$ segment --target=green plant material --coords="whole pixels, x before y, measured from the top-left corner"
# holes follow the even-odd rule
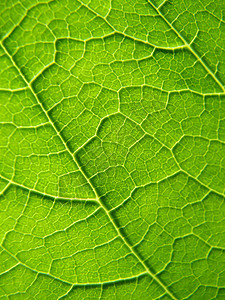
[[[110,299],[133,299],[154,300],[185,299],[198,300],[225,299],[225,131],[225,0],[134,0],[2,0],[0,4],[0,95],[0,191],[0,299]]]

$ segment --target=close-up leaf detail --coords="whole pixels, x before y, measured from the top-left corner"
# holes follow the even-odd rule
[[[225,44],[225,0],[0,0],[0,235],[0,300],[45,300],[68,299],[147,300],[225,300]]]

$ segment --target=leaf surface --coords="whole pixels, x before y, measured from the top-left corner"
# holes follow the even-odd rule
[[[13,0],[0,3],[0,60],[1,64],[0,77],[0,191],[0,299],[167,299],[225,299],[225,202],[225,48],[224,1],[192,0],[138,0],[132,1],[122,0],[52,0]]]

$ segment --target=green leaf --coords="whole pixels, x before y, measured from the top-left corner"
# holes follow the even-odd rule
[[[0,6],[0,169],[0,299],[123,299],[164,300],[175,299],[208,300],[225,298],[225,105],[225,0],[134,0],[2,0]]]

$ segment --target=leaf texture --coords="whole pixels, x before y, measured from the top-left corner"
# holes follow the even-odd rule
[[[62,0],[2,0],[0,6],[0,132],[0,299],[122,299],[165,300],[178,299],[205,300],[225,298],[225,117],[225,4],[223,0]]]

